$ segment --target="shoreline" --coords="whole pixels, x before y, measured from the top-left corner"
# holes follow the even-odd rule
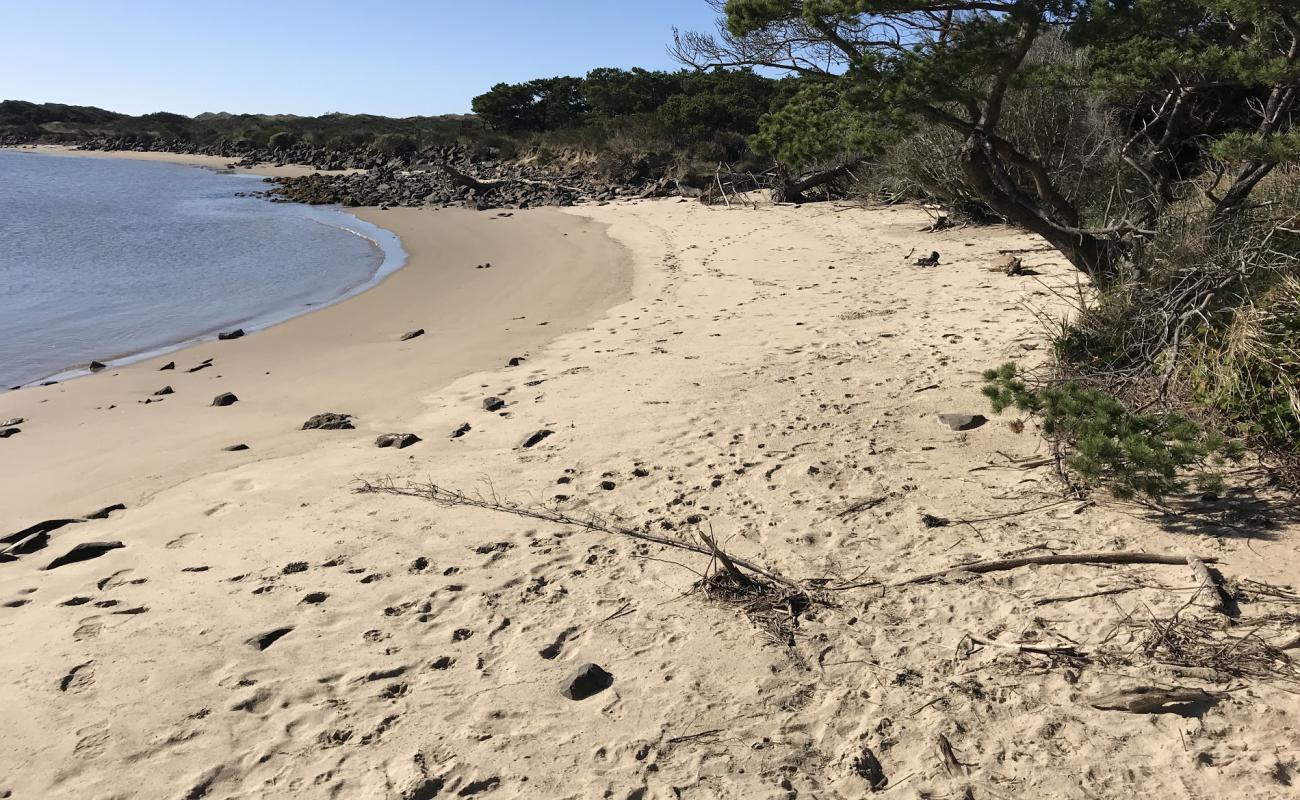
[[[109,369],[116,369],[164,355],[172,354],[217,338],[223,330],[240,328],[250,335],[288,322],[298,317],[317,312],[374,288],[405,265],[408,258],[398,235],[339,206],[323,207],[358,225],[354,227],[341,221],[337,224],[320,218],[316,211],[307,215],[311,221],[363,238],[375,248],[380,258],[373,271],[364,279],[342,287],[336,295],[307,307],[288,307],[226,322],[197,334],[135,352],[116,354],[101,354],[94,359]],[[227,158],[201,155],[127,151],[89,151],[61,145],[28,145],[2,148],[8,151],[36,156],[142,161],[205,169],[220,174],[235,174],[273,178],[297,175],[317,170],[298,165],[233,168]],[[92,371],[87,364],[72,364],[15,386],[0,387],[0,394],[88,377],[105,370]]]
[[[331,302],[259,328],[236,340],[218,341],[210,334],[152,353],[140,354],[77,378],[0,393],[0,419],[25,418],[21,433],[5,440],[5,458],[32,466],[27,475],[79,473],[84,477],[75,490],[25,480],[9,482],[5,492],[17,500],[0,509],[0,530],[22,527],[40,518],[76,513],[75,496],[107,505],[135,497],[136,502],[182,477],[189,479],[228,468],[231,457],[219,448],[248,443],[254,458],[280,457],[317,444],[292,435],[307,417],[327,410],[357,414],[360,429],[418,411],[418,397],[469,373],[502,365],[513,356],[534,352],[574,327],[590,321],[624,296],[631,279],[628,256],[601,232],[603,226],[548,208],[500,216],[476,211],[354,208],[343,213],[394,237],[407,257],[400,268],[386,271],[387,259],[369,280]],[[416,353],[435,356],[418,378],[401,375]],[[208,409],[213,395],[232,390],[241,401],[231,409]],[[356,367],[341,368],[328,355],[331,348],[357,355]],[[226,420],[213,420],[211,414],[247,419],[242,432],[222,433]],[[410,398],[390,404],[365,385]],[[151,395],[165,383],[176,391],[159,402]],[[215,366],[192,374],[185,371],[210,356]],[[420,327],[428,333],[405,343],[399,337]],[[103,428],[92,421],[103,414],[120,418]],[[175,372],[156,372],[165,360],[177,363]],[[196,438],[195,446],[176,446],[177,437]],[[535,328],[524,321],[545,314],[548,318]],[[300,408],[287,418],[272,419],[286,408]],[[484,260],[494,263],[491,270],[475,270]],[[167,474],[164,484],[146,477]]]

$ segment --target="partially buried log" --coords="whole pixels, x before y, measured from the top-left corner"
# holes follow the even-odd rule
[[[916,584],[963,573],[980,574],[1034,565],[1092,564],[1149,564],[1182,565],[1187,563],[1187,557],[1137,552],[1112,552],[1108,553],[1065,553],[981,561],[954,565],[946,570],[920,575],[897,582],[895,586]],[[1212,563],[1218,560],[1209,556],[1200,560],[1206,563]]]
[[[1096,696],[1089,701],[1089,705],[1100,710],[1113,710],[1134,713],[1156,713],[1176,710],[1169,707],[1217,703],[1222,695],[1197,688],[1187,687],[1160,687],[1140,685]]]
[[[1185,558],[1187,565],[1191,568],[1198,586],[1197,592],[1192,597],[1191,603],[1203,602],[1208,609],[1221,614],[1227,613],[1223,595],[1221,589],[1203,560],[1189,553]]]

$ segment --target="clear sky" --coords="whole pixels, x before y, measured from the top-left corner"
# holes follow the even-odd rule
[[[400,116],[468,112],[471,98],[496,83],[567,74],[579,75],[596,66],[676,68],[664,49],[671,41],[672,27],[710,29],[716,19],[706,0],[223,0],[214,4],[183,0],[0,0],[0,24],[5,31],[0,49],[0,98],[97,106],[131,114],[168,111],[191,115],[206,111],[316,115],[333,111]]]

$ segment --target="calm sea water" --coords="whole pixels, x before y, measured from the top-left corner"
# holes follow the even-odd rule
[[[238,194],[266,188],[260,178],[155,162],[54,156],[0,150],[0,390],[68,373],[95,360],[115,365],[236,327],[252,331],[361,291],[401,265],[405,257],[395,236],[334,208],[272,203]]]

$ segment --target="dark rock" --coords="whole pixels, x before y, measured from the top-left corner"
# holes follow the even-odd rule
[[[213,358],[208,358],[199,364],[187,370],[188,373],[193,373],[213,366]]]
[[[400,337],[400,341],[407,341],[422,336],[426,332],[421,328],[405,333]]]
[[[523,361],[524,361],[524,357],[513,357],[508,360],[507,366],[511,367],[515,367],[520,366]]]
[[[523,448],[531,448],[555,432],[547,429],[542,429],[535,432],[525,439],[521,446]]]
[[[218,340],[223,341],[237,339],[242,337],[246,334],[242,328],[238,328],[231,331],[218,333]]]
[[[314,416],[302,424],[302,430],[314,429],[329,430],[335,430],[354,429],[350,414],[331,412],[325,412]]]
[[[650,475],[650,471],[643,467],[638,467],[633,470],[632,474],[636,477],[646,477]]]
[[[296,562],[291,562],[282,569],[282,574],[288,575],[307,571],[309,567],[308,563],[303,561],[298,561]]]
[[[977,428],[985,424],[988,420],[983,415],[975,414],[951,413],[942,413],[938,415],[939,421],[948,426],[951,430],[958,431],[965,431]]]
[[[30,554],[45,548],[49,540],[49,534],[43,531],[31,534],[10,546],[4,553],[13,556]]]
[[[123,543],[118,541],[110,542],[87,542],[76,545],[68,552],[52,561],[45,569],[50,570],[69,564],[90,560],[98,557],[112,550],[125,547]]]
[[[230,406],[239,400],[233,393],[227,392],[215,397],[211,406],[218,407]]]
[[[9,427],[7,428],[0,428],[0,439],[8,438],[21,432],[21,429],[16,427]]]
[[[0,428],[6,428],[20,425],[26,420],[21,417],[14,417],[0,424]]]
[[[89,365],[89,370],[92,372],[96,372],[104,369],[108,366],[102,362],[96,361],[92,361]]]
[[[615,481],[605,480],[601,481],[599,485],[601,489],[606,491],[610,491],[616,488]]]
[[[451,435],[452,438],[460,438],[472,430],[470,423],[464,423],[454,431]]]
[[[127,509],[124,504],[119,503],[104,507],[86,515],[85,518],[89,520],[106,519],[114,512]]]
[[[244,643],[262,652],[267,649],[284,636],[291,632],[294,628],[289,626],[274,629],[250,638]]]
[[[322,603],[330,596],[324,592],[313,592],[304,596],[301,602],[308,604],[318,604]]]
[[[167,385],[153,393],[154,396],[163,396],[173,394],[174,392],[173,388],[169,385]]]
[[[401,449],[419,442],[421,439],[413,433],[392,433],[379,436],[376,440],[376,446],[382,448],[393,447],[391,448]]]
[[[159,371],[174,370],[175,368],[175,361],[169,361],[168,363],[159,368]]]
[[[484,409],[489,412],[495,412],[506,406],[506,402],[502,399],[494,396],[483,399],[483,405]]]
[[[6,544],[16,542],[34,533],[48,533],[68,525],[84,522],[80,519],[54,519],[40,522],[19,531],[0,537],[0,543]]]
[[[852,761],[851,768],[855,773],[866,781],[873,792],[882,790],[888,785],[888,779],[884,773],[882,765],[872,750],[868,747],[863,747],[862,752]]]
[[[921,520],[922,524],[927,528],[947,527],[950,523],[949,519],[928,514],[922,514]]]
[[[561,694],[570,700],[579,701],[599,693],[610,687],[613,682],[613,676],[598,665],[591,663],[586,663],[577,668],[575,672],[566,679],[561,689]]]
[[[238,443],[222,448],[224,451],[233,452],[248,450],[249,446],[243,443]]]

